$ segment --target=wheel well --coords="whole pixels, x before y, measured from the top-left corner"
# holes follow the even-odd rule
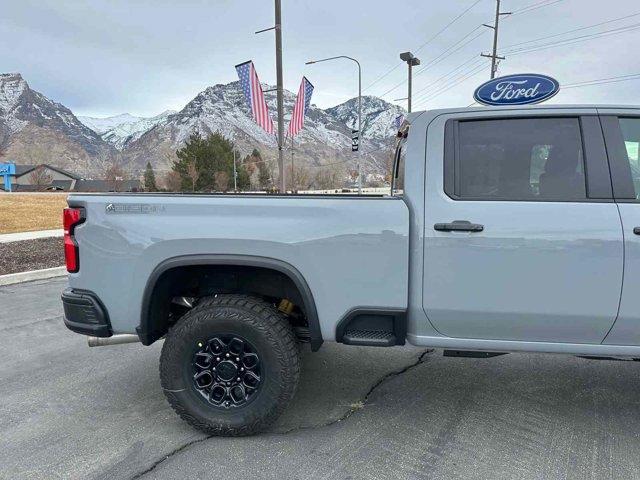
[[[149,345],[166,334],[169,328],[190,308],[188,305],[192,298],[196,302],[200,298],[222,293],[246,294],[260,297],[277,306],[287,317],[299,339],[311,343],[313,350],[317,350],[322,341],[315,305],[311,292],[299,272],[286,264],[276,263],[269,265],[255,265],[246,260],[241,264],[230,263],[230,259],[226,259],[224,263],[197,263],[193,258],[188,262],[172,261],[156,269],[149,280],[143,300],[140,325],[137,330],[143,344]]]

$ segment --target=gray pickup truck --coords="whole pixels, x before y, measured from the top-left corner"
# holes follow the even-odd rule
[[[189,424],[215,435],[242,435],[259,431],[280,414],[294,395],[299,375],[299,350],[304,342],[315,352],[326,341],[351,345],[387,347],[406,344],[442,348],[448,356],[488,356],[517,351],[562,353],[596,357],[640,357],[640,108],[588,106],[531,106],[448,109],[410,114],[398,134],[391,195],[382,196],[101,194],[71,194],[65,214],[65,249],[70,282],[62,297],[67,327],[88,336],[94,345],[139,341],[145,346],[164,338],[160,364],[161,385],[170,404]]]

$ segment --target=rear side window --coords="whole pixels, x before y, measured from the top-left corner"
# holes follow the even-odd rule
[[[640,118],[621,118],[619,120],[624,140],[627,160],[628,160],[630,169],[631,177],[635,192],[636,199],[640,198]]]
[[[522,201],[579,201],[587,198],[586,192],[584,158],[579,118],[524,118],[517,119],[477,120],[456,122],[453,127],[453,166],[449,163],[448,168],[453,167],[453,182],[445,182],[445,189],[451,197],[459,199]]]

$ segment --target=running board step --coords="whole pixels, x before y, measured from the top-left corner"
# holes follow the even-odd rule
[[[362,346],[372,346],[387,347],[396,345],[396,337],[392,332],[386,331],[364,330],[348,330],[344,333],[342,341],[344,344]]]
[[[454,357],[477,358],[489,358],[504,355],[509,352],[498,352],[476,351],[452,350],[444,350],[443,356],[448,357]]]

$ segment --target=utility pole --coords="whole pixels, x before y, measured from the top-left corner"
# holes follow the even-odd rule
[[[400,54],[400,59],[406,62],[408,66],[408,94],[407,101],[409,114],[412,110],[412,67],[415,66],[420,65],[420,60],[416,57],[410,52],[405,52]]]
[[[282,34],[281,11],[281,0],[275,0],[275,27],[276,49],[276,62],[277,84],[277,93],[278,147],[278,164],[280,176],[280,190],[282,194],[286,192],[284,161],[284,118],[283,95],[283,78],[282,55]]]
[[[492,59],[491,68],[490,78],[492,79],[496,76],[498,64],[497,60],[503,60],[506,58],[503,56],[498,56],[497,52],[498,48],[498,39],[499,21],[502,16],[511,15],[511,12],[500,12],[500,4],[501,0],[496,0],[496,5],[494,25],[482,24],[486,27],[494,30],[492,54],[481,54],[482,57],[490,58]]]

